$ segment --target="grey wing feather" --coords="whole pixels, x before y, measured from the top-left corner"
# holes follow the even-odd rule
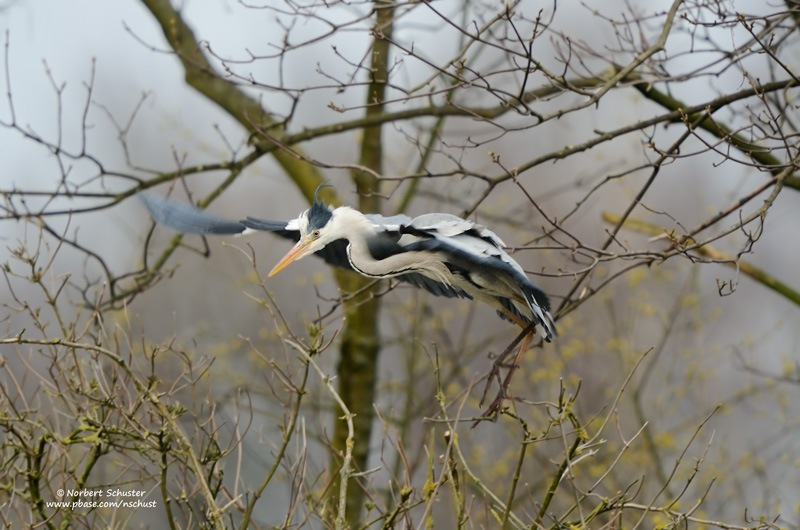
[[[286,222],[265,220],[252,217],[248,217],[242,221],[229,221],[185,203],[170,200],[157,195],[136,193],[148,209],[156,222],[182,232],[201,234],[239,234],[247,229],[272,232],[282,237],[298,241],[300,237],[300,232],[295,221]],[[346,240],[337,240],[316,253],[329,264],[345,268],[351,269],[346,254]]]
[[[454,237],[462,234],[469,233],[497,247],[504,247],[505,243],[493,232],[482,225],[473,222],[450,214],[438,213],[431,213],[422,215],[413,219],[410,226],[419,230],[429,231],[441,237]]]
[[[150,194],[146,195],[137,191],[138,196],[145,205],[156,222],[181,232],[201,234],[237,234],[245,230],[245,225],[237,221],[229,221],[210,213],[200,210],[189,204],[169,200],[157,195]]]
[[[273,221],[260,219],[248,216],[245,220],[241,221],[241,224],[247,228],[254,230],[274,232],[281,236],[293,239],[297,241],[300,235],[299,230],[295,230],[289,229],[289,223],[281,221]]]
[[[348,260],[346,250],[348,242],[343,239],[339,239],[330,243],[314,254],[318,256],[324,260],[327,264],[350,270],[353,270]],[[299,232],[297,238],[299,241]]]
[[[528,279],[520,265],[504,252],[500,247],[502,243],[496,235],[487,229],[456,217],[443,214],[430,214],[419,221],[420,217],[414,220],[416,232],[412,234],[405,234],[399,243],[407,250],[420,250],[428,252],[441,252],[451,256],[453,266],[462,268],[467,271],[481,268],[500,272],[513,278],[533,316],[545,329],[545,340],[549,342],[555,334],[555,325],[550,314],[550,301],[546,294]],[[514,314],[528,321],[528,317],[519,313],[507,299],[498,298],[501,304]],[[439,217],[433,223],[433,215]],[[420,237],[425,234],[429,237]]]
[[[449,237],[463,233],[475,227],[475,223],[461,218],[451,214],[437,213],[431,213],[419,216],[413,219],[409,226],[422,230],[434,231],[442,236]]]
[[[473,299],[470,295],[461,289],[456,287],[444,284],[417,273],[411,273],[394,277],[397,279],[411,284],[418,288],[426,290],[435,295],[450,298],[458,297],[462,298]]]
[[[365,216],[373,225],[378,231],[383,231],[394,232],[398,231],[401,226],[406,226],[411,224],[413,220],[408,216],[401,214],[387,217],[377,214],[366,214]]]

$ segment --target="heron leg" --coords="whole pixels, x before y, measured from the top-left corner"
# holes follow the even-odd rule
[[[524,329],[493,363],[481,400],[480,405],[482,407],[491,384],[497,378],[500,388],[496,397],[481,417],[496,419],[503,401],[507,396],[507,391],[514,373],[519,366],[521,359],[535,335],[535,322],[532,322],[527,325],[523,325]],[[516,346],[521,343],[513,362],[510,366],[505,363],[506,358],[515,350]],[[508,371],[504,379],[501,380],[500,367],[507,367]]]

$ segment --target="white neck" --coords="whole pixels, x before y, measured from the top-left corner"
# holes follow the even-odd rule
[[[359,273],[365,276],[378,279],[387,278],[410,273],[419,273],[450,286],[453,280],[452,274],[442,261],[434,254],[416,251],[402,252],[377,261],[368,249],[368,240],[378,236],[376,230],[370,221],[362,214],[350,208],[344,207],[336,210],[334,214],[341,225],[348,228],[342,236],[348,240],[347,254],[350,265]]]

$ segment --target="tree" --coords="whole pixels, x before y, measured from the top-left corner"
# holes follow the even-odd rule
[[[800,298],[793,278],[792,207],[797,189],[796,65],[799,13],[796,2],[748,7],[705,1],[594,7],[484,2],[232,3],[211,18],[192,2],[179,7],[166,0],[141,0],[142,13],[128,15],[114,37],[136,47],[135,57],[160,73],[123,115],[102,64],[83,58],[82,85],[66,84],[50,58],[40,74],[56,104],[46,125],[19,107],[28,86],[19,84],[17,28],[6,33],[7,110],[2,118],[5,142],[50,167],[35,185],[10,175],[3,179],[4,224],[16,231],[7,244],[2,425],[4,523],[56,526],[168,522],[177,527],[417,527],[423,524],[520,527],[704,524],[724,528],[797,527],[795,462],[797,405],[788,397],[800,380],[795,337],[775,319],[796,319]],[[335,185],[321,191],[327,201],[373,212],[444,210],[477,219],[501,233],[530,274],[552,294],[562,336],[551,346],[531,350],[497,422],[472,425],[492,362],[487,353],[502,351],[516,334],[484,309],[333,269],[333,282],[297,289],[301,299],[292,304],[290,286],[263,278],[268,246],[282,251],[278,241],[207,240],[150,226],[133,195],[140,190],[186,197],[204,208],[229,206],[228,216],[278,217],[293,189],[307,200],[327,178]],[[135,498],[156,506],[86,506],[82,494],[112,488],[146,492]],[[166,125],[167,149],[153,144],[158,120],[202,128],[182,139],[180,125]],[[742,422],[753,423],[772,440],[730,440]],[[190,102],[176,119],[158,94],[172,90]],[[109,243],[113,224],[130,227],[124,237],[138,252],[123,252]],[[218,297],[225,276],[247,279],[227,298]],[[204,300],[217,312],[199,318]],[[240,29],[234,39],[224,17]],[[745,471],[725,468],[735,458]]]

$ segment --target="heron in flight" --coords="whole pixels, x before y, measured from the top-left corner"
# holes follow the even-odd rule
[[[504,249],[504,243],[496,234],[483,226],[450,214],[432,213],[413,218],[403,215],[387,217],[375,214],[365,214],[346,206],[335,208],[326,205],[314,195],[314,203],[297,218],[289,221],[272,221],[249,217],[239,221],[228,221],[185,203],[175,202],[156,195],[139,193],[140,197],[156,222],[185,233],[210,234],[236,234],[254,231],[268,231],[297,242],[269,273],[270,278],[293,262],[315,253],[330,264],[346,268],[373,279],[395,278],[426,290],[435,295],[479,300],[493,307],[501,317],[532,331],[520,338],[522,345],[512,366],[516,366],[536,332],[549,343],[556,333],[547,295],[528,278],[523,269]]]

